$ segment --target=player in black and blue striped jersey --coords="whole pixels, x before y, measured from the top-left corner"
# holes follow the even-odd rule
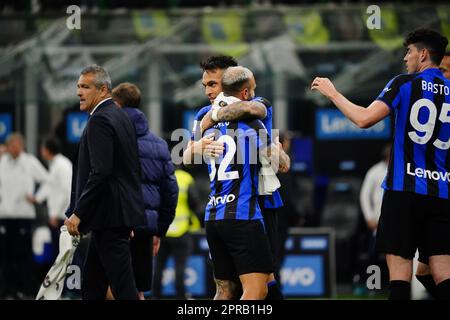
[[[210,200],[206,208],[205,221],[207,237],[214,268],[215,277],[219,283],[226,283],[239,278],[243,289],[242,299],[264,299],[267,294],[267,282],[273,270],[270,247],[266,233],[262,212],[258,202],[258,176],[260,165],[259,156],[269,149],[271,153],[279,153],[278,148],[271,145],[271,140],[265,127],[261,121],[256,120],[234,122],[226,121],[217,123],[212,129],[205,131],[208,135],[210,130],[215,130],[215,140],[224,143],[224,150],[223,155],[216,159],[212,158],[208,166],[210,175],[211,185]],[[254,95],[255,81],[251,71],[243,67],[230,67],[225,72],[222,81],[224,93],[234,96],[242,100],[250,100]],[[278,170],[278,162],[273,166]],[[278,159],[277,155],[271,159]],[[218,293],[221,293],[218,285]]]
[[[236,66],[237,62],[232,58],[227,56],[211,56],[200,64],[203,70],[202,83],[205,89],[205,94],[210,100],[211,104],[201,108],[196,115],[189,145],[183,155],[183,161],[185,164],[196,163],[200,163],[205,148],[216,148],[216,150],[223,150],[223,146],[215,141],[211,140],[209,136],[202,136],[201,122],[204,125],[203,130],[217,123],[211,119],[211,107],[214,100],[222,90],[221,80],[224,72],[228,67]],[[261,119],[268,131],[270,137],[272,132],[272,106],[269,101],[261,97],[255,97],[248,101],[241,101],[222,108],[218,114],[219,119],[233,121],[255,119]],[[260,196],[258,200],[262,209],[267,232],[271,246],[272,254],[274,256],[273,267],[275,271],[276,266],[275,251],[278,246],[277,231],[277,209],[283,206],[282,199],[277,189],[272,195]],[[269,288],[268,300],[277,300],[283,298],[278,284],[275,280],[274,274],[272,273],[268,284]],[[286,172],[289,168],[290,162],[288,165],[278,168],[282,172]],[[282,156],[289,161],[289,157],[282,151]],[[199,161],[194,161],[194,155],[198,156]],[[231,288],[227,288],[224,292]]]
[[[444,55],[449,40],[437,32],[429,29],[419,29],[409,34],[405,39],[406,54],[404,58],[408,73],[396,77],[389,82],[374,102],[368,108],[360,107],[352,103],[336,90],[330,80],[325,78],[315,78],[310,89],[318,91],[329,98],[349,119],[362,128],[368,128],[390,114],[395,117],[395,129],[392,149],[387,175],[382,185],[385,190],[377,235],[377,249],[385,253],[390,275],[390,299],[405,299],[410,297],[410,283],[412,275],[412,260],[417,248],[421,257],[428,260],[433,277],[436,284],[437,297],[441,299],[450,299],[450,203],[449,198],[450,188],[450,81],[444,78],[438,67]]]

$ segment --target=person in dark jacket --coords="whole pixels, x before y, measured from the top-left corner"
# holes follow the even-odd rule
[[[133,125],[125,112],[116,106],[111,98],[111,80],[105,69],[95,64],[83,69],[77,83],[77,94],[80,99],[80,110],[89,113],[90,117],[82,134],[73,166],[71,197],[70,204],[66,214],[68,218],[65,222],[68,231],[72,236],[91,232],[91,237],[82,275],[82,298],[90,300],[104,300],[109,284],[116,299],[138,300],[138,293],[135,284],[131,261],[129,239],[132,229],[145,223],[143,200],[140,184],[140,168],[136,135]]]
[[[130,242],[133,269],[137,287],[140,294],[140,298],[144,299],[143,292],[150,290],[152,285],[152,253],[155,257],[160,247],[160,238],[166,235],[167,230],[174,219],[178,196],[178,186],[174,173],[174,169],[167,143],[149,130],[148,122],[145,116],[138,108],[140,104],[140,90],[136,85],[129,83],[121,83],[113,89],[112,94],[115,103],[125,111],[134,125],[136,131],[139,157],[141,166],[141,184],[145,207],[145,215],[147,219],[147,224],[134,229],[134,236]]]

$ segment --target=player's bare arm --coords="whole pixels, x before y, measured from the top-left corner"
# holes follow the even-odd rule
[[[343,114],[360,128],[368,128],[375,124],[390,114],[390,110],[389,108],[384,102],[377,100],[373,102],[366,108],[357,105],[351,102],[336,89],[331,81],[327,78],[316,77],[313,81],[311,86],[311,90],[317,90],[323,95],[330,99],[333,103]]]
[[[227,106],[220,108],[217,115],[219,121],[230,121],[253,120],[258,119],[262,120],[266,117],[267,113],[266,107],[263,103],[256,101],[239,101],[231,104]]]
[[[220,108],[217,114],[217,118],[219,122],[226,121],[234,121],[249,120],[260,119],[261,120],[265,118],[267,114],[267,110],[264,104],[260,102],[256,101],[239,101],[231,104],[227,106]],[[201,128],[202,132],[212,127],[216,122],[212,118],[212,111],[210,110],[205,116],[202,120],[201,124]]]

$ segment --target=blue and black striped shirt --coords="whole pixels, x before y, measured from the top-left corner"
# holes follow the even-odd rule
[[[450,194],[450,151],[450,81],[444,78],[441,71],[435,68],[430,68],[419,73],[399,75],[390,81],[383,90],[377,99],[386,103],[393,112],[395,120],[395,129],[393,145],[387,174],[382,187],[388,190],[413,192],[419,194],[448,199]]]
[[[208,170],[210,175],[211,187],[211,191],[209,199],[205,212],[205,221],[211,221],[227,219],[246,220],[262,219],[261,210],[258,203],[258,174],[260,167],[259,156],[259,152],[268,146],[271,142],[263,123],[259,120],[255,120],[250,122],[220,122],[212,128],[207,130],[205,134],[215,131],[216,136],[214,140],[223,142],[225,148],[224,153],[221,157],[213,160],[208,164]]]
[[[268,133],[271,138],[272,136],[272,124],[273,108],[270,102],[266,99],[262,97],[256,97],[251,100],[253,101],[257,101],[262,103],[266,106],[267,114],[265,118],[261,120],[266,128]],[[208,105],[200,109],[195,116],[193,128],[191,135],[191,140],[195,141],[200,139],[200,123],[203,118],[212,106]],[[277,189],[272,195],[261,196],[264,208],[279,208],[283,206],[283,202],[280,194]]]

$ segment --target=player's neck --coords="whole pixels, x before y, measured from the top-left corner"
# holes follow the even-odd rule
[[[438,66],[437,65],[430,61],[428,62],[427,62],[420,66],[417,72],[419,73],[425,71],[427,69],[434,68],[438,68]]]

